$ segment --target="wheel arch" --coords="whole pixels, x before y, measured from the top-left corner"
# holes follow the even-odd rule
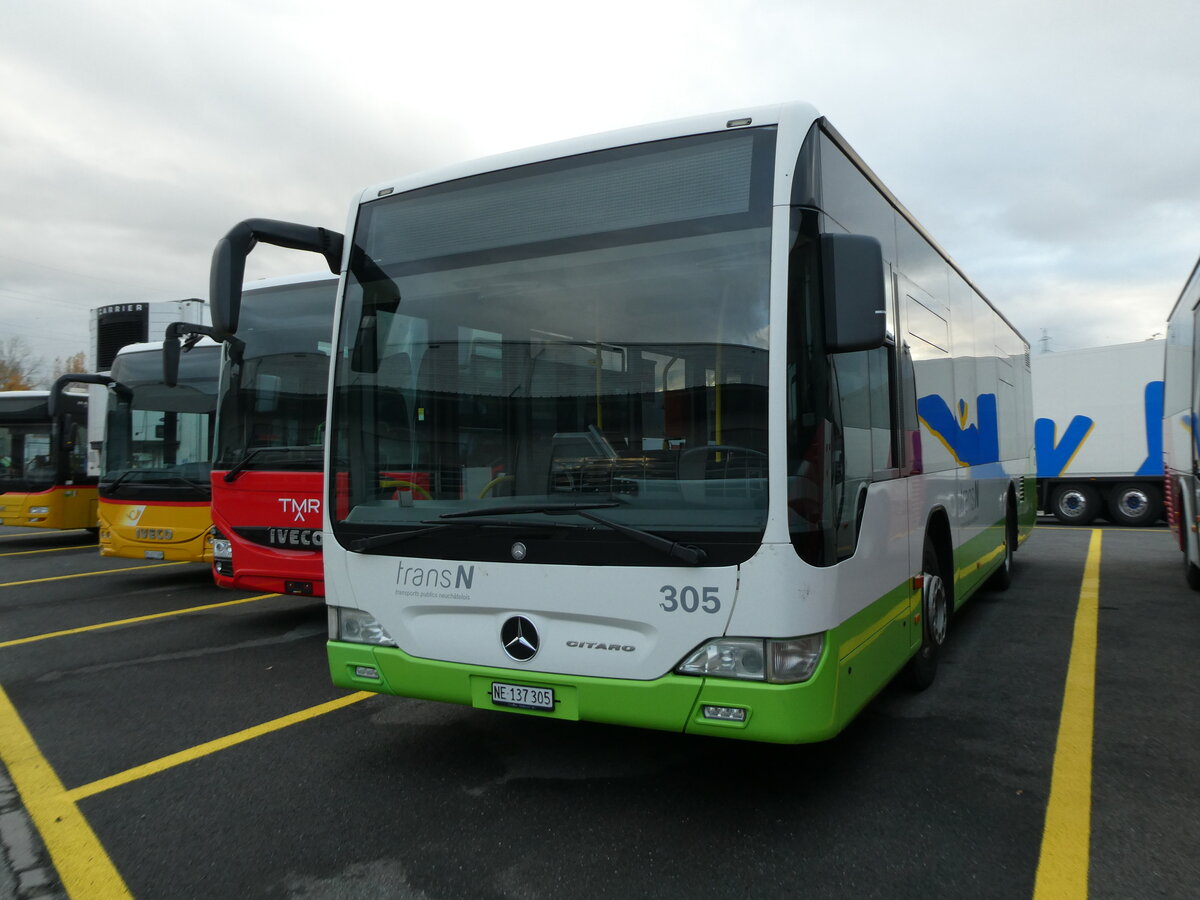
[[[945,508],[939,506],[931,510],[927,518],[922,547],[926,539],[931,543],[937,556],[946,589],[950,595],[951,607],[954,608],[956,600],[954,554],[953,542],[949,516]]]

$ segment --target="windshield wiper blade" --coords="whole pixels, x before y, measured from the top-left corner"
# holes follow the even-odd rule
[[[174,480],[182,483],[199,491],[211,493],[211,484],[197,482],[182,475],[177,474],[173,474],[168,477]]]
[[[584,529],[588,526],[562,522],[542,522],[510,519],[446,522],[423,520],[419,523],[428,527],[365,537],[351,541],[346,547],[353,552],[364,552],[405,542],[409,539],[452,528],[514,527],[521,528],[569,528]]]
[[[693,545],[681,544],[647,531],[622,524],[581,510],[578,514],[582,517],[605,526],[649,547],[660,551],[688,565],[701,565],[707,558],[707,553],[702,549]]]
[[[104,484],[105,489],[111,492],[117,490],[120,485],[128,478],[134,474],[137,470],[133,469],[127,469],[119,476],[111,482]]]
[[[480,517],[498,514],[539,513],[550,515],[573,513],[604,526],[689,565],[699,565],[707,559],[707,553],[699,547],[678,543],[641,529],[631,527],[587,512],[592,509],[612,508],[622,505],[616,501],[591,502],[566,501],[556,503],[534,504],[524,504],[491,508],[479,508],[465,511],[441,514],[440,519],[452,518]]]
[[[518,504],[476,508],[470,510],[440,514],[439,519],[481,517],[510,514],[541,513],[550,515],[562,513],[574,513],[584,510],[607,508],[613,508],[621,505],[616,501],[596,501],[590,502],[572,501],[535,504]]]
[[[254,457],[261,453],[274,452],[289,453],[303,451],[320,453],[323,449],[321,445],[305,445],[303,446],[282,446],[260,447],[251,449],[228,471],[223,476],[225,482],[229,483],[237,479],[240,474],[248,468]]]

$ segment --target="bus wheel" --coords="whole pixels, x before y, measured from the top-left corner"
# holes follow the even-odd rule
[[[910,660],[906,673],[907,684],[914,690],[923,690],[934,682],[941,650],[946,640],[950,615],[950,601],[941,575],[939,561],[932,542],[926,537],[923,555],[923,577],[921,618],[922,642],[917,654]]]
[[[991,576],[988,581],[987,587],[992,590],[999,591],[1005,591],[1011,586],[1014,555],[1018,538],[1017,536],[1016,513],[1010,502],[1007,506],[1004,531],[1004,558],[1002,564]]]
[[[1100,510],[1100,496],[1092,484],[1062,484],[1053,489],[1050,505],[1052,514],[1063,524],[1086,525],[1094,521]]]
[[[1110,516],[1115,523],[1130,526],[1138,526],[1151,524],[1159,518],[1162,506],[1161,495],[1156,486],[1140,483],[1123,483],[1115,486],[1110,493],[1108,505]]]

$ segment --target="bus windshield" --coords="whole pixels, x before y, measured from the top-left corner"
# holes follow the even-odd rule
[[[305,282],[245,291],[237,337],[243,344],[226,348],[218,401],[217,442],[214,452],[214,467],[224,471],[234,467],[316,471],[321,470],[330,344],[336,280],[329,276],[317,282]]]
[[[120,353],[113,362],[111,376],[132,391],[132,406],[113,391],[109,393],[105,449],[101,483],[172,485],[209,492],[210,451],[220,363],[220,347],[203,344],[181,355],[177,386],[167,387],[162,380],[162,356],[160,350]]]
[[[56,439],[48,409],[48,395],[44,392],[0,392],[0,492],[37,492],[47,490],[59,483],[81,483],[86,477],[86,394],[68,391],[62,395],[62,411],[59,416],[59,435]]]
[[[492,173],[387,197],[363,206],[355,233],[342,316],[332,426],[332,510],[346,537],[435,522],[517,515],[532,523],[544,508],[562,522],[562,503],[598,504],[604,517],[632,528],[748,543],[760,540],[767,509],[767,378],[771,187],[775,129],[759,127],[613,149]]]
[[[33,491],[46,489],[54,484],[56,472],[52,461],[50,424],[48,420],[37,424],[0,423],[0,491]]]

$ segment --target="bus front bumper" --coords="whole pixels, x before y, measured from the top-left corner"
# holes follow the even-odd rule
[[[736,739],[777,743],[802,743],[831,739],[845,723],[835,715],[837,665],[822,665],[807,683],[784,685],[670,674],[650,681],[560,675],[451,663],[414,657],[397,648],[329,640],[327,650],[332,681],[340,687],[472,706],[476,708],[573,721],[587,721]],[[492,701],[493,683],[552,689],[555,709],[546,711],[499,705]]]

